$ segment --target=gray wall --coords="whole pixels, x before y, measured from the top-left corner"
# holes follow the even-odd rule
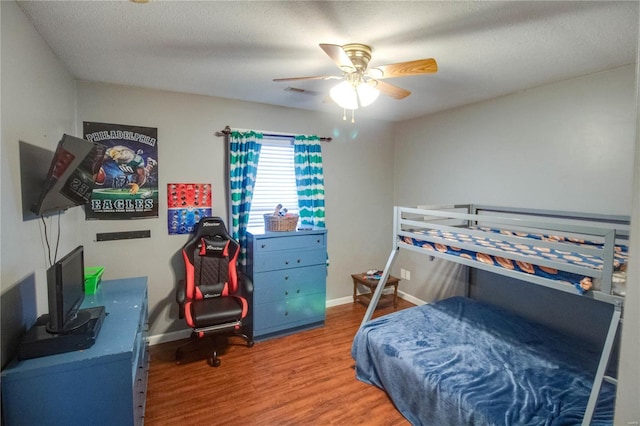
[[[226,217],[227,207],[224,188],[224,139],[213,135],[228,125],[237,128],[332,136],[333,140],[322,145],[325,176],[329,263],[327,300],[337,299],[351,295],[351,273],[369,269],[385,256],[388,232],[378,224],[390,224],[392,215],[393,163],[389,160],[393,155],[391,124],[378,121],[357,120],[355,125],[341,120],[342,113],[324,114],[216,98],[86,82],[78,82],[77,89],[78,122],[91,121],[158,127],[159,186],[160,218],[131,221],[83,221],[79,228],[83,234],[88,262],[105,266],[105,278],[116,278],[138,275],[148,275],[152,336],[185,328],[182,321],[178,321],[173,292],[177,276],[182,276],[182,261],[177,255],[188,236],[167,235],[166,184],[177,182],[210,182],[213,186],[213,214]],[[148,239],[106,242],[95,242],[95,233],[150,228],[152,237]]]
[[[33,322],[38,311],[46,310],[46,252],[43,239],[43,224],[38,220],[22,221],[22,210],[19,159],[19,140],[53,151],[63,132],[73,134],[75,130],[75,82],[33,28],[15,2],[0,2],[1,12],[1,81],[2,91],[1,146],[0,150],[1,222],[0,238],[1,270],[0,290],[2,295],[1,320],[2,355],[1,360],[2,366],[8,361],[18,336]],[[59,251],[65,253],[82,243],[82,236],[76,232],[68,232],[80,223],[81,211],[75,208],[63,214],[60,218],[62,229],[67,231],[61,237]],[[46,221],[55,245],[57,218]]]
[[[638,355],[640,351],[640,261],[640,193],[640,135],[638,131],[638,123],[640,123],[640,111],[636,104],[636,132],[635,173],[633,194],[632,221],[630,243],[630,258],[635,260],[630,263],[628,271],[628,286],[625,299],[624,324],[621,336],[622,343],[619,369],[623,373],[619,375],[618,390],[616,401],[616,424],[628,425],[640,421],[640,406],[637,401],[640,394],[640,363],[638,363]],[[636,84],[636,91],[640,100],[640,84]],[[637,70],[635,75],[639,75]]]

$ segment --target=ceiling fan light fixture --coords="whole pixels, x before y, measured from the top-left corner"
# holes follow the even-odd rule
[[[333,101],[341,107],[345,109],[349,109],[353,110],[358,109],[358,97],[357,93],[350,81],[344,81],[333,87],[330,91],[330,96]]]
[[[365,107],[370,105],[379,97],[380,91],[376,88],[368,83],[362,82],[356,88],[360,106]]]
[[[365,82],[362,82],[355,84],[349,81],[343,81],[330,90],[330,95],[333,101],[341,107],[345,109],[355,110],[361,107],[365,107],[370,105],[378,98],[380,91],[373,86]]]

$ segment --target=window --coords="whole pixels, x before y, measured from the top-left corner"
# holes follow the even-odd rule
[[[256,180],[251,205],[248,227],[264,227],[264,214],[272,214],[279,203],[290,212],[298,214],[298,201],[295,174],[293,138],[280,136],[270,136],[264,135],[257,170]]]

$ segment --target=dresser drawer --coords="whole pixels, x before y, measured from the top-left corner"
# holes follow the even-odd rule
[[[140,425],[144,424],[144,414],[146,402],[146,393],[147,387],[150,357],[148,350],[145,350],[141,357],[141,361],[138,367],[137,372],[135,377],[133,397],[134,411],[134,425]]]
[[[255,239],[254,254],[265,252],[296,249],[305,248],[303,249],[322,248],[326,247],[325,240],[325,234],[291,234],[287,236]]]
[[[324,249],[318,250],[296,250],[274,251],[267,251],[260,253],[255,253],[253,259],[253,273],[255,274],[259,272],[283,269],[302,267],[316,265],[326,265],[327,255]]]
[[[261,303],[290,298],[304,296],[321,292],[326,292],[326,266],[323,264],[302,268],[296,268],[256,273],[254,276],[254,299]]]
[[[325,315],[326,294],[324,292],[313,295],[259,304],[254,305],[254,331],[256,335],[262,335],[285,329],[298,327],[308,324],[324,321]]]

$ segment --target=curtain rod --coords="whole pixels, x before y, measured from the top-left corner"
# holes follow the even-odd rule
[[[268,131],[254,130],[255,131],[261,133],[266,136],[277,136],[290,137],[294,137],[297,135],[292,134],[273,132]],[[230,126],[226,126],[222,131],[216,131],[215,135],[220,137],[225,136],[230,134],[232,130],[231,130]],[[328,142],[332,141],[332,137],[319,137],[320,142]],[[240,131],[248,131],[251,129],[234,129]]]

